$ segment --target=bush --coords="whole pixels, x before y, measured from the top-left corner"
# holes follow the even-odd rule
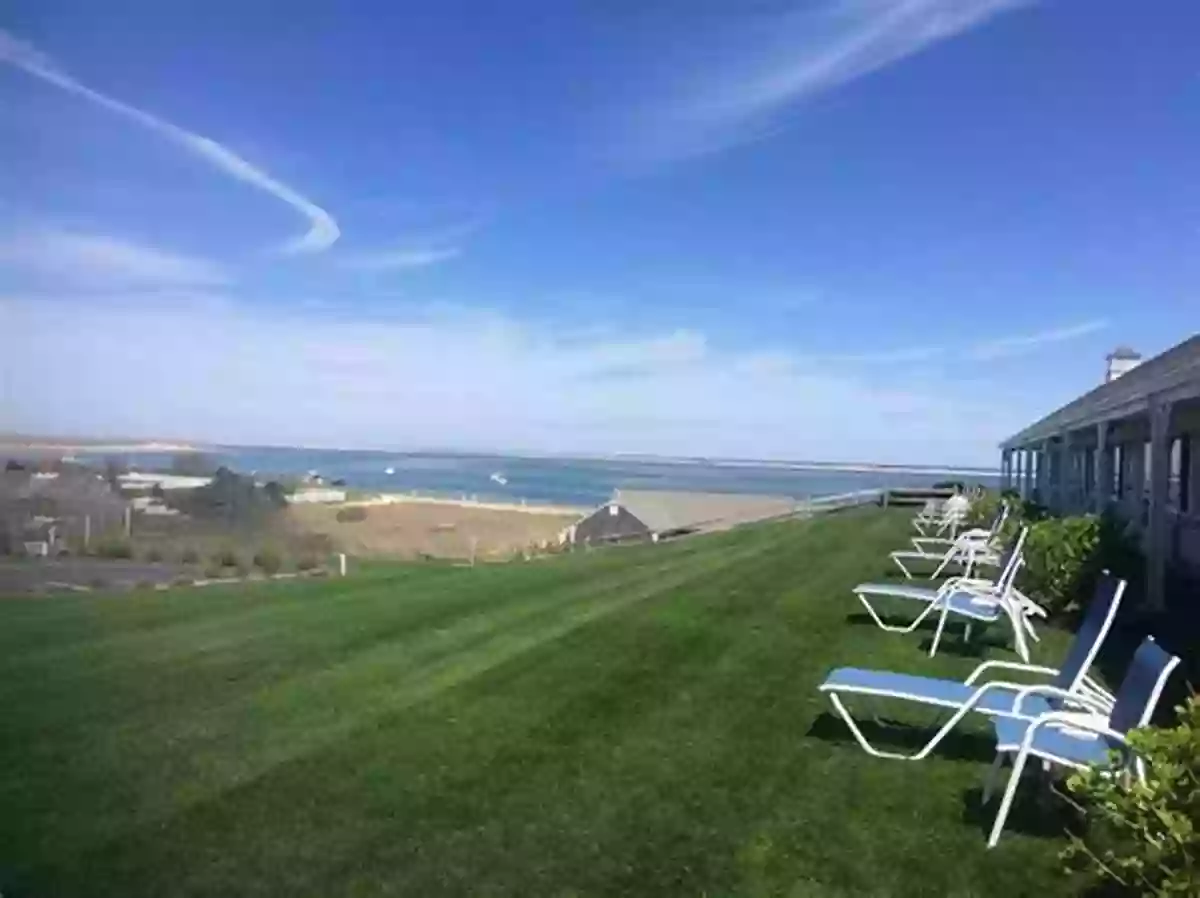
[[[296,566],[299,571],[309,571],[317,569],[321,566],[321,562],[314,555],[304,555],[297,559]]]
[[[353,523],[365,521],[368,516],[368,508],[361,506],[350,506],[340,509],[336,514],[336,520],[340,523]]]
[[[198,564],[200,561],[200,554],[196,549],[189,547],[182,550],[180,557],[181,563],[186,564]]]
[[[1086,595],[1098,572],[1096,561],[1100,532],[1100,519],[1093,515],[1041,520],[1031,526],[1024,547],[1025,565],[1021,573],[1022,587],[1051,613],[1065,612],[1077,599]]]
[[[126,540],[115,539],[105,541],[97,545],[95,554],[100,557],[116,559],[131,559],[133,556],[133,550],[131,544]]]
[[[241,566],[241,561],[237,553],[234,549],[226,547],[219,550],[213,555],[212,560],[214,564],[219,568],[235,568]]]
[[[277,551],[268,548],[261,550],[253,556],[253,564],[267,574],[273,574],[278,572],[282,566],[282,559]]]
[[[1118,885],[1125,894],[1149,896],[1200,896],[1200,700],[1194,694],[1179,710],[1178,725],[1167,729],[1146,728],[1129,733],[1129,745],[1148,764],[1147,782],[1131,781],[1115,761],[1111,769],[1093,768],[1076,773],[1068,779],[1068,789],[1081,801],[1089,825],[1083,838],[1074,837],[1062,856],[1070,870],[1084,870],[1096,884]]]
[[[990,528],[1000,510],[1000,495],[989,490],[973,501],[968,511],[963,525],[963,529],[980,528]]]
[[[1024,551],[1025,565],[1021,574],[1021,587],[1054,614],[1066,611],[1089,598],[1100,575],[1104,570],[1135,585],[1143,580],[1143,559],[1137,539],[1115,515],[1107,513],[1101,516],[1090,515],[1036,520],[1031,524]],[[1041,512],[1034,506],[1033,515]]]
[[[213,564],[206,567],[203,572],[204,579],[217,579],[221,578],[225,575],[225,571],[220,565]]]
[[[150,547],[145,554],[145,560],[148,562],[155,563],[163,561],[164,556],[162,550],[157,547]]]

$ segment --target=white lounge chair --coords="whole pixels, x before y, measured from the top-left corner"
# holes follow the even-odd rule
[[[908,580],[914,578],[911,568],[918,563],[937,563],[928,579],[938,579],[951,564],[960,567],[964,576],[969,577],[978,565],[998,566],[1001,558],[1001,553],[996,544],[996,538],[991,530],[969,530],[951,540],[923,541],[927,538],[913,538],[914,549],[904,549],[891,552],[889,556]]]
[[[949,532],[952,538],[957,533],[957,529],[963,522],[969,509],[969,504],[956,503],[946,500],[934,514],[926,516],[923,512],[913,519],[913,524],[918,533],[924,536],[928,534],[941,535]]]
[[[935,536],[918,536],[910,539],[916,551],[931,553],[939,552],[943,553],[957,542],[963,540],[984,541],[994,546],[999,538],[1010,513],[1009,505],[1005,501],[1001,506],[991,524],[988,528],[975,528],[965,531],[954,538]]]
[[[1030,621],[1031,616],[1046,617],[1046,611],[1015,587],[1015,578],[1023,562],[1022,549],[1028,530],[1024,527],[1002,560],[1001,574],[995,582],[979,579],[953,578],[936,590],[896,583],[864,583],[854,588],[855,593],[875,623],[881,628],[890,632],[909,633],[918,629],[925,620],[936,613],[940,616],[929,654],[935,655],[950,615],[966,619],[965,638],[970,638],[972,622],[991,623],[1007,616],[1013,626],[1016,650],[1024,661],[1029,658],[1027,638],[1040,641]],[[911,622],[898,625],[885,622],[872,603],[871,598],[887,597],[921,602],[925,606]]]
[[[977,666],[964,682],[860,668],[840,668],[832,671],[818,689],[828,695],[832,705],[845,722],[861,748],[873,756],[892,759],[915,760],[926,758],[967,713],[979,713],[998,718],[1034,719],[1049,712],[1072,707],[1109,707],[1114,697],[1088,673],[1112,625],[1125,590],[1126,582],[1105,576],[1098,582],[1096,591],[1060,669],[1014,662],[986,661]],[[908,754],[886,751],[872,746],[842,700],[850,695],[894,700],[951,710],[955,712],[920,749]],[[983,679],[985,674],[1002,670],[1052,677],[1047,683],[1035,684]]]
[[[1053,710],[1031,721],[1012,718],[995,719],[994,724],[998,751],[984,788],[984,802],[989,801],[1004,761],[1011,755],[1013,767],[988,840],[989,849],[997,844],[1004,827],[1024,768],[1031,756],[1046,763],[1076,768],[1108,764],[1114,752],[1124,757],[1129,769],[1144,780],[1145,772],[1142,763],[1129,752],[1125,737],[1129,730],[1147,725],[1160,698],[1166,681],[1181,659],[1167,653],[1148,636],[1136,652],[1111,705],[1095,704],[1087,711]]]

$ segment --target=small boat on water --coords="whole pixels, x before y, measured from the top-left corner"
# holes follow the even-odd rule
[[[507,485],[508,481],[502,472],[495,472],[490,475],[490,480],[491,480],[502,486]]]
[[[384,473],[387,475],[394,475],[395,471],[394,467],[390,467],[385,468]]]

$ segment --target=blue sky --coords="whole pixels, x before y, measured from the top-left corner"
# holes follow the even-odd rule
[[[659,453],[909,462],[994,462],[996,441],[1099,381],[1105,353],[1121,342],[1153,354],[1191,334],[1200,304],[1200,6],[1191,0],[812,0],[429,2],[267,5],[14,2],[0,9],[0,417],[9,429],[311,445]]]

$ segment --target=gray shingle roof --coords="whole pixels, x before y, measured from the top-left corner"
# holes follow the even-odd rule
[[[785,515],[797,510],[798,502],[791,497],[737,494],[631,490],[617,490],[613,501],[643,522],[653,532],[662,533],[727,525]]]
[[[1085,427],[1101,421],[1114,419],[1145,410],[1154,396],[1178,400],[1200,396],[1200,335],[1195,335],[1159,355],[1144,362],[1117,379],[1097,387],[1012,436],[1001,445],[1005,448],[1029,446],[1067,430]]]

